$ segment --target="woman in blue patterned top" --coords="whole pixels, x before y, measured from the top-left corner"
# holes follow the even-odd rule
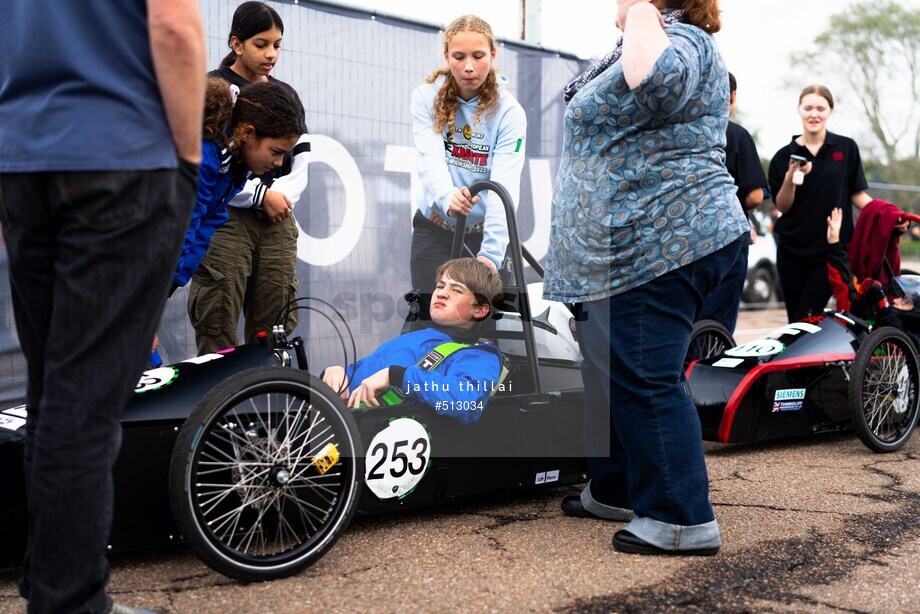
[[[718,0],[618,0],[617,25],[624,33],[613,52],[567,86],[563,156],[554,189],[551,234],[544,289],[545,298],[575,303],[584,363],[586,443],[592,479],[580,497],[567,497],[561,506],[567,514],[632,521],[614,536],[614,547],[621,551],[646,554],[715,554],[722,543],[709,499],[699,420],[684,386],[682,367],[696,313],[704,295],[719,282],[740,252],[742,235],[750,229],[736,198],[734,183],[723,162],[729,106],[728,72],[710,34],[720,30]]]

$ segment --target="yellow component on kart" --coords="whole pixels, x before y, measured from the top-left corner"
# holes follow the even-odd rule
[[[310,460],[320,474],[324,474],[330,470],[339,460],[340,456],[336,446],[331,442],[326,444],[319,453]]]

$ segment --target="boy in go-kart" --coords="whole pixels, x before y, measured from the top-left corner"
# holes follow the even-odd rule
[[[322,374],[322,380],[346,400],[348,407],[395,405],[407,400],[419,401],[433,407],[436,412],[451,416],[465,424],[477,419],[488,400],[499,385],[503,369],[503,358],[497,347],[488,343],[479,343],[478,325],[490,316],[492,300],[502,293],[502,284],[498,275],[476,259],[463,258],[447,261],[437,270],[437,285],[430,302],[431,327],[401,335],[385,343],[369,356],[347,367],[329,366]]]
[[[866,277],[859,279],[852,273],[847,252],[838,240],[842,221],[842,210],[836,207],[827,219],[828,269],[830,282],[839,310],[847,311],[863,319],[869,319],[880,325],[894,326],[911,334],[915,341],[920,339],[920,302],[917,295],[918,289],[912,281],[899,277],[892,278],[887,285],[878,280]],[[893,231],[903,231],[906,227],[903,223],[894,227]]]

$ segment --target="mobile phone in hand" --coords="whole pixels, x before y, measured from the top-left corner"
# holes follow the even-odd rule
[[[796,162],[796,169],[793,173],[792,177],[792,181],[795,186],[803,185],[805,174],[799,169],[809,163],[808,159],[802,156],[796,155],[790,155],[790,159]]]

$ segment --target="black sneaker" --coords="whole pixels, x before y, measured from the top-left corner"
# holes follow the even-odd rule
[[[580,496],[570,495],[563,498],[560,505],[561,509],[565,515],[575,517],[592,518],[601,519],[599,517],[584,508]]]
[[[626,530],[618,530],[613,537],[613,545],[616,550],[624,553],[650,555],[693,556],[708,556],[717,554],[720,548],[719,546],[706,548],[675,550],[666,550],[658,547],[645,541]]]

